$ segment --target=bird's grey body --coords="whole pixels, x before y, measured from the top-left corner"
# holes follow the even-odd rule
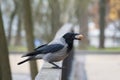
[[[44,54],[40,54],[35,57],[38,59],[42,59],[48,62],[55,62],[60,61],[64,59],[68,56],[67,51],[67,49],[68,45],[66,44],[64,39],[62,38],[54,40],[47,45],[52,45],[50,44],[55,45],[53,44],[57,45],[56,44],[61,46],[61,50],[51,53]],[[38,50],[39,50],[39,49],[38,48]]]
[[[66,47],[68,46],[63,46],[65,47],[58,52],[50,53],[46,54],[43,58],[43,60],[50,62],[55,62],[60,61],[64,59],[68,56]]]

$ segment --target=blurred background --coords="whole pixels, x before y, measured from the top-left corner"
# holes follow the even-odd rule
[[[0,80],[29,80],[33,79],[39,69],[36,62],[35,61],[31,62],[30,61],[30,65],[26,63],[26,64],[21,66],[17,66],[17,62],[21,61],[20,60],[20,56],[25,53],[29,51],[33,51],[34,48],[46,43],[50,42],[54,37],[56,33],[62,26],[66,26],[66,28],[69,28],[69,26],[72,26],[75,33],[76,32],[81,33],[85,35],[85,39],[79,42],[75,41],[74,44],[76,56],[75,54],[75,65],[80,65],[73,72],[74,74],[71,80],[120,80],[120,75],[119,77],[120,71],[120,54],[119,56],[120,50],[120,0],[0,0]],[[42,79],[45,80],[49,80],[47,79]],[[31,77],[30,75],[31,72]],[[52,80],[54,79],[49,79]]]

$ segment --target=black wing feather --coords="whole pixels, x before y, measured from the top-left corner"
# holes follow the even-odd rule
[[[43,54],[52,53],[56,52],[60,50],[64,47],[64,45],[58,44],[49,44],[51,45],[47,45],[40,48],[36,51],[29,53],[26,54],[21,57],[24,57],[29,56],[33,56],[39,54]]]
[[[39,46],[33,50],[38,50],[43,47],[47,45],[48,44],[44,44],[40,46]]]
[[[43,48],[42,53],[53,53],[58,51],[62,49],[64,46],[60,44],[53,44],[49,45],[45,47],[43,47],[44,49]]]

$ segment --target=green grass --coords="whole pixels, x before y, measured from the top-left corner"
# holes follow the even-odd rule
[[[108,48],[101,49],[94,47],[90,46],[89,48],[88,46],[88,50],[99,51],[97,50],[106,51],[120,51],[120,47],[116,47]]]
[[[22,52],[26,52],[27,50],[28,49],[24,46],[13,46],[11,45],[7,48],[9,48],[9,51]]]
[[[87,49],[87,50],[94,51],[120,51],[120,47],[116,47],[115,49],[115,47],[111,48],[107,48],[101,49],[91,46],[90,45]],[[10,45],[9,47],[9,51],[22,52],[26,52],[27,51],[27,47],[23,46],[14,46]],[[79,49],[79,48],[78,47],[78,49]]]

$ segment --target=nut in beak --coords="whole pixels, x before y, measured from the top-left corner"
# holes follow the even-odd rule
[[[80,35],[76,35],[75,38],[79,40],[81,40],[85,37],[81,34]]]

